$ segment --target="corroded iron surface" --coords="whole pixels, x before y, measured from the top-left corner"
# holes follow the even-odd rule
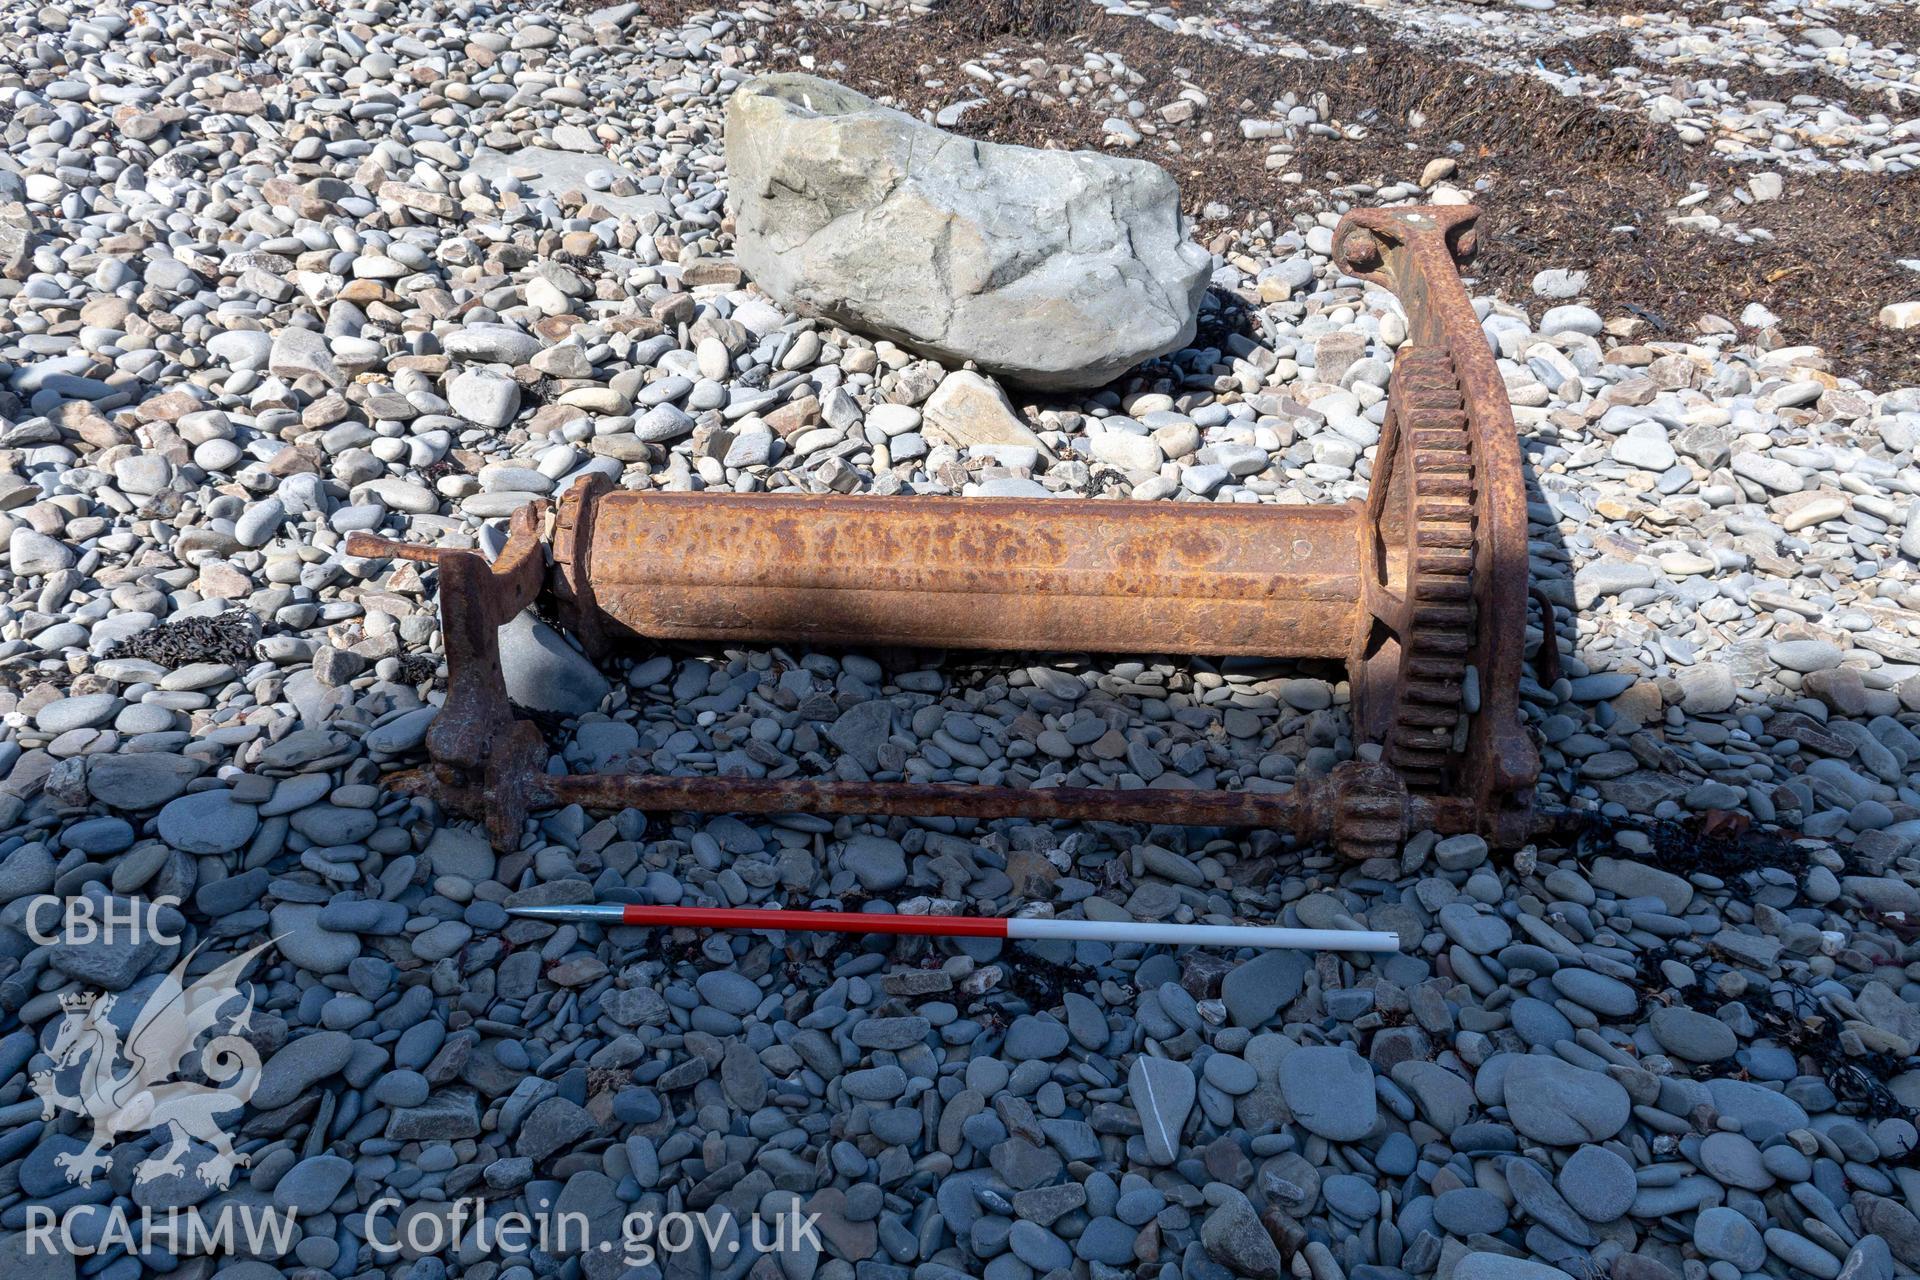
[[[592,537],[555,550],[563,582],[587,585],[594,604],[572,610],[566,621],[597,614],[629,640],[804,641],[827,645],[894,645],[997,650],[1039,649],[1293,657],[1339,654],[1351,635],[1359,595],[1357,507],[1286,508],[1143,502],[612,492],[584,483],[562,499],[562,527],[590,518]]]
[[[550,574],[539,509],[522,507],[495,564],[471,550],[413,547],[355,533],[347,546],[355,556],[401,555],[436,563],[449,673],[448,698],[427,739],[431,764],[403,784],[486,821],[495,844],[514,847],[530,808],[571,802],[598,809],[836,813],[1127,821],[1273,828],[1362,858],[1390,854],[1413,831],[1475,832],[1508,847],[1527,838],[1538,755],[1519,718],[1518,695],[1529,599],[1524,474],[1504,386],[1456,269],[1473,253],[1473,208],[1361,210],[1338,227],[1333,255],[1344,271],[1395,291],[1408,317],[1367,502],[1340,507],[617,492],[598,475],[578,482],[552,512]],[[594,656],[644,641],[766,642],[1342,658],[1352,674],[1356,736],[1377,759],[1349,762],[1284,794],[1054,788],[546,773],[546,750],[534,725],[514,717],[500,670],[497,632],[546,587],[553,612]]]

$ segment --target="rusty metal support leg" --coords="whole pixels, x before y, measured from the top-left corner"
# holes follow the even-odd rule
[[[1524,476],[1503,384],[1455,267],[1471,255],[1474,209],[1424,208],[1356,212],[1336,231],[1334,257],[1346,271],[1394,290],[1407,312],[1409,337],[1397,360],[1368,501],[1341,507],[617,492],[597,475],[574,486],[554,511],[552,599],[559,617],[597,658],[621,643],[666,640],[1344,658],[1352,675],[1356,736],[1381,758],[1349,762],[1285,795],[599,775],[547,776],[539,734],[511,715],[499,666],[497,633],[540,589],[544,559],[534,507],[516,514],[507,550],[493,567],[468,551],[419,552],[355,534],[353,555],[410,554],[436,560],[451,677],[448,700],[427,741],[433,763],[421,786],[454,809],[485,813],[494,843],[510,848],[530,805],[579,803],[587,807],[1092,819],[1278,828],[1363,858],[1393,851],[1411,830],[1476,831],[1503,845],[1524,840],[1537,756],[1520,722],[1517,692],[1528,602]]]
[[[530,504],[519,509],[510,520],[508,541],[492,565],[478,551],[397,544],[363,533],[351,534],[347,553],[365,557],[394,556],[431,563],[437,567],[442,633],[448,664],[447,696],[425,739],[431,763],[422,789],[438,792],[454,808],[485,817],[494,844],[514,848],[532,797],[525,778],[543,771],[547,752],[537,725],[515,717],[501,666],[498,631],[537,599],[544,583],[546,563],[540,511]]]

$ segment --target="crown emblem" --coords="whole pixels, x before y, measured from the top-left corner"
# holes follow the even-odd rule
[[[59,998],[63,1010],[69,1013],[83,1013],[91,1011],[97,1000],[97,992],[77,992],[75,993],[62,993]]]

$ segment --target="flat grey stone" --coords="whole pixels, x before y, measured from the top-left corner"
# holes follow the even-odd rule
[[[448,401],[455,413],[484,428],[501,429],[513,420],[519,408],[521,396],[518,382],[487,365],[466,369],[454,378],[448,389]]]
[[[1451,1132],[1467,1122],[1475,1107],[1475,1099],[1471,1085],[1465,1079],[1438,1063],[1419,1060],[1409,1060],[1394,1064],[1391,1079],[1413,1098],[1423,1118],[1442,1132]]]
[[[209,790],[182,796],[168,803],[157,818],[158,833],[172,846],[194,854],[218,854],[230,852],[247,844],[259,826],[259,815],[253,806],[234,802],[230,790]]]
[[[1221,994],[1231,1020],[1235,1026],[1254,1028],[1263,1026],[1298,996],[1303,986],[1309,959],[1297,951],[1269,950],[1235,966],[1223,979]]]
[[[1656,1007],[1649,1019],[1649,1028],[1656,1039],[1668,1053],[1691,1063],[1713,1063],[1732,1057],[1738,1048],[1738,1040],[1732,1028],[1718,1018],[1678,1005]]]
[[[124,703],[117,695],[105,693],[64,697],[47,704],[35,715],[35,724],[42,732],[58,735],[78,728],[99,726],[112,720]]]
[[[498,324],[472,324],[453,329],[441,338],[442,349],[449,354],[465,360],[512,365],[526,364],[544,345],[538,337],[508,325]]]
[[[100,920],[113,913],[124,919],[152,912],[155,930],[141,929],[134,938],[109,937],[99,928],[87,934],[77,927],[67,928],[57,922],[58,912],[43,910],[37,921],[43,930],[54,932],[59,940],[49,946],[47,958],[56,970],[95,989],[111,992],[124,991],[175,949],[174,945],[160,941],[163,936],[179,938],[186,924],[179,912],[170,906],[156,908],[149,902],[108,893],[102,885],[92,884],[80,895],[92,905],[92,919]]]
[[[1135,1228],[1114,1217],[1098,1217],[1089,1222],[1073,1245],[1075,1255],[1090,1262],[1097,1262],[1116,1267],[1123,1266],[1133,1260],[1133,1246],[1138,1234]]]
[[[730,971],[716,970],[701,974],[696,983],[696,987],[704,1001],[731,1014],[744,1015],[755,1009],[763,998],[763,993],[751,980]]]
[[[255,1111],[271,1111],[291,1103],[308,1089],[333,1077],[345,1067],[353,1052],[354,1042],[344,1031],[319,1031],[291,1039],[263,1064],[259,1084],[250,1102]]]
[[[1713,1207],[1701,1211],[1696,1219],[1693,1231],[1693,1245],[1707,1258],[1731,1262],[1743,1272],[1757,1271],[1766,1259],[1766,1247],[1760,1231],[1738,1211],[1725,1207]]]
[[[1016,1136],[993,1145],[989,1153],[989,1159],[995,1172],[1011,1187],[1018,1190],[1034,1187],[1050,1182],[1060,1174],[1064,1164],[1061,1157],[1051,1150]]]
[[[333,358],[324,335],[314,330],[289,326],[274,335],[268,361],[269,373],[292,380],[311,375],[331,387],[344,387],[348,379]]]
[[[1610,1222],[1625,1214],[1632,1203],[1637,1187],[1633,1168],[1627,1161],[1606,1148],[1588,1145],[1579,1148],[1561,1169],[1557,1178],[1557,1187],[1567,1203],[1588,1220],[1595,1223]]]
[[[1479,911],[1469,904],[1457,902],[1442,907],[1438,914],[1438,923],[1449,938],[1476,955],[1488,955],[1497,952],[1512,940],[1512,928],[1499,916]]]
[[[1768,646],[1768,656],[1779,665],[1795,672],[1808,673],[1825,671],[1839,666],[1844,654],[1839,647],[1828,641],[1808,639],[1776,642]]]
[[[1477,1187],[1459,1187],[1442,1193],[1435,1199],[1433,1210],[1435,1221],[1446,1230],[1457,1235],[1492,1234],[1505,1226],[1509,1216],[1506,1204],[1490,1192]]]
[[[596,1127],[592,1117],[585,1109],[565,1098],[551,1097],[539,1103],[528,1113],[515,1140],[515,1153],[539,1163],[593,1133]]]
[[[1489,1252],[1469,1252],[1456,1262],[1453,1273],[1454,1280],[1563,1280],[1569,1274],[1542,1262]]]
[[[854,705],[841,713],[825,733],[829,742],[853,757],[868,773],[878,769],[878,750],[886,742],[891,729],[893,707],[889,702],[877,699]]]
[[[79,1273],[74,1253],[61,1249],[49,1248],[42,1237],[24,1231],[0,1236],[0,1270],[11,1280],[75,1280]]]
[[[1545,1171],[1531,1159],[1516,1157],[1505,1162],[1502,1170],[1518,1211],[1571,1244],[1589,1247],[1597,1241],[1594,1233],[1578,1212],[1562,1197]]]
[[[1229,1188],[1222,1188],[1220,1203],[1207,1214],[1200,1227],[1200,1242],[1210,1256],[1241,1274],[1251,1276],[1277,1276],[1283,1271],[1284,1260],[1260,1218],[1244,1195]]]
[[[1511,1064],[1505,1072],[1503,1099],[1514,1127],[1530,1138],[1552,1145],[1567,1146],[1604,1140],[1619,1132],[1629,1119],[1630,1101],[1625,1088],[1606,1075],[1576,1067],[1557,1058],[1532,1053]]]
[[[428,841],[424,853],[436,874],[454,876],[477,882],[491,879],[496,869],[496,857],[486,835],[477,829],[449,826],[436,829]]]
[[[1308,1046],[1291,1052],[1281,1060],[1279,1077],[1283,1095],[1297,1122],[1311,1132],[1334,1141],[1355,1142],[1371,1133],[1378,1119],[1372,1066],[1345,1046]]]
[[[498,630],[501,663],[510,700],[516,705],[532,710],[575,716],[595,710],[610,690],[610,684],[587,657],[567,643],[555,630],[526,612]]]
[[[323,1212],[331,1205],[354,1175],[352,1162],[335,1155],[324,1154],[306,1158],[285,1173],[273,1189],[274,1204],[303,1216]]]
[[[1593,860],[1587,876],[1595,886],[1606,889],[1623,898],[1658,897],[1670,914],[1683,914],[1693,899],[1694,887],[1682,877],[1629,859],[1600,857]]]
[[[1068,1028],[1051,1018],[1033,1015],[1023,1015],[1015,1020],[1009,1028],[1002,1047],[1003,1054],[1015,1061],[1055,1058],[1064,1052],[1069,1042]]]
[[[316,974],[332,974],[344,972],[360,950],[360,940],[355,934],[328,930],[319,924],[320,906],[300,903],[282,903],[272,907],[270,926],[277,940],[277,946],[282,955],[300,967]]]
[[[905,853],[897,842],[882,837],[867,835],[856,835],[848,840],[841,856],[842,864],[854,874],[862,888],[870,892],[885,892],[898,888],[906,882],[908,871]]]
[[[1755,1143],[1763,1144],[1787,1131],[1808,1126],[1809,1118],[1803,1107],[1782,1093],[1751,1082],[1717,1078],[1707,1081],[1707,1088],[1719,1113],[1741,1121],[1743,1134]]]
[[[1835,1280],[1840,1271],[1841,1263],[1834,1255],[1803,1235],[1776,1227],[1771,1227],[1762,1233],[1764,1242],[1771,1253],[1785,1263],[1791,1271],[1815,1276],[1820,1280]]]
[[[871,1017],[863,1019],[855,1026],[852,1035],[855,1043],[864,1048],[891,1051],[904,1050],[925,1040],[931,1029],[927,1018],[915,1016]]]
[[[1699,1162],[1701,1169],[1723,1184],[1754,1191],[1764,1191],[1773,1184],[1773,1176],[1766,1168],[1759,1150],[1744,1134],[1717,1132],[1708,1135],[1702,1140],[1699,1150]]]
[[[1197,1096],[1197,1087],[1191,1069],[1181,1063],[1142,1054],[1136,1057],[1128,1075],[1128,1095],[1141,1120],[1143,1137],[1149,1157],[1156,1164],[1171,1165],[1178,1156],[1180,1135]]]
[[[1590,970],[1575,968],[1561,968],[1552,975],[1551,982],[1555,989],[1572,1001],[1602,1015],[1618,1018],[1630,1017],[1638,1010],[1639,996],[1628,984]]]
[[[384,1137],[392,1141],[448,1142],[478,1136],[480,1129],[477,1097],[467,1089],[449,1089],[431,1095],[419,1105],[390,1112]]]
[[[18,528],[10,536],[8,542],[9,564],[13,574],[20,577],[33,577],[55,573],[72,567],[78,561],[78,555],[71,547],[47,535],[30,528]]]
[[[1368,1222],[1378,1215],[1380,1210],[1379,1190],[1367,1179],[1351,1174],[1335,1174],[1325,1179],[1321,1189],[1328,1207],[1347,1222],[1357,1224]]]
[[[131,752],[91,760],[87,773],[87,790],[94,798],[117,808],[130,811],[147,810],[164,804],[183,794],[188,783],[200,775],[206,766],[200,761],[165,752]]]

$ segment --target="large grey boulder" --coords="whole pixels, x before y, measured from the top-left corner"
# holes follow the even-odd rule
[[[1057,152],[979,142],[944,132],[829,81],[804,74],[766,76],[740,88],[729,101],[725,139],[739,263],[776,301],[952,364],[968,360],[1007,379],[1041,390],[1103,385],[1140,361],[1178,349],[1192,340],[1211,255],[1185,237],[1175,180],[1151,163],[1088,152]]]

